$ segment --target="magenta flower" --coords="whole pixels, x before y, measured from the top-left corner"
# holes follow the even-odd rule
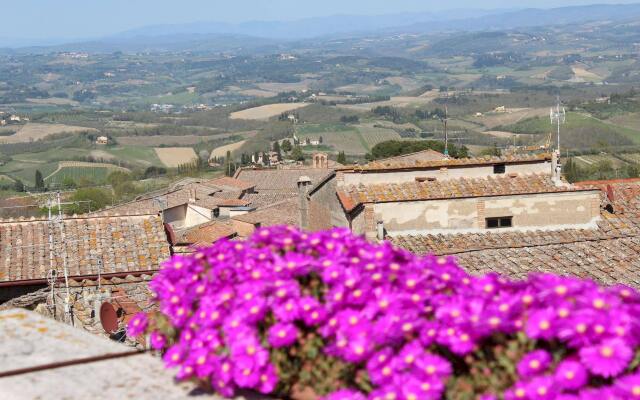
[[[615,385],[617,393],[624,398],[631,399],[640,399],[640,372],[623,377],[618,380]]]
[[[127,334],[131,337],[136,337],[144,333],[148,325],[148,318],[146,314],[142,312],[140,312],[133,317],[129,322],[127,326]]]
[[[269,342],[274,348],[278,348],[285,347],[289,346],[296,342],[298,335],[298,330],[293,324],[289,323],[277,323],[269,329],[268,334],[268,338]]]
[[[593,374],[605,377],[613,377],[618,375],[624,371],[633,357],[633,350],[627,346],[623,340],[617,338],[604,341],[600,345],[582,348],[579,353],[581,361],[587,368]]]
[[[554,310],[550,308],[546,308],[532,313],[526,325],[526,332],[529,337],[536,339],[549,339],[554,336],[556,329],[555,325],[556,317]]]
[[[520,377],[525,378],[529,378],[545,372],[552,361],[552,357],[547,351],[541,350],[535,350],[525,355],[517,365],[517,370]]]
[[[355,390],[347,389],[342,389],[331,394],[325,397],[324,400],[366,400],[366,397],[360,392]]]
[[[588,375],[586,370],[582,364],[578,361],[566,360],[557,365],[554,376],[556,384],[561,388],[568,390],[576,390],[581,388],[588,382]]]
[[[155,350],[159,350],[163,349],[166,345],[167,341],[165,336],[162,334],[156,331],[154,331],[150,336],[150,341],[151,347]]]
[[[554,385],[554,381],[552,377],[548,376],[542,376],[533,378],[526,386],[527,399],[534,400],[540,400],[555,399],[557,393],[557,389]]]

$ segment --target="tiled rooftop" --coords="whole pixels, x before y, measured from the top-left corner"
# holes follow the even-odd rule
[[[159,264],[170,256],[169,246],[161,219],[154,215],[131,216],[74,217],[65,219],[62,226],[56,225],[52,232],[54,244],[53,266],[57,271],[59,277],[63,276],[63,255],[67,254],[67,266],[71,278],[98,274],[98,260],[102,261],[101,273],[105,274],[159,270]],[[38,280],[45,280],[50,267],[49,233],[50,222],[46,220],[0,220],[0,282],[8,282]]]
[[[206,182],[207,184],[216,186],[225,190],[238,190],[243,191],[251,189],[255,187],[255,183],[249,182],[244,181],[230,177],[220,177]]]
[[[478,166],[498,164],[508,164],[529,163],[545,161],[551,161],[551,154],[522,154],[520,155],[511,155],[496,157],[485,157],[454,159],[456,158],[434,160],[394,159],[374,161],[363,165],[354,165],[338,168],[338,171],[347,171],[359,172],[374,171],[395,170],[425,168],[433,168],[470,166]]]
[[[177,244],[186,245],[193,245],[198,246],[209,245],[223,238],[229,238],[235,236],[236,232],[230,220],[226,220],[224,221],[212,221],[177,232]]]
[[[610,203],[616,213],[638,212],[640,209],[640,178],[634,178],[632,179],[609,180],[601,181],[595,181],[579,182],[574,185],[584,188],[596,188],[602,190],[607,203]]]
[[[297,197],[298,195],[297,190],[269,190],[258,193],[248,193],[243,195],[242,199],[248,201],[252,207],[260,208],[268,206],[281,201]]]
[[[353,185],[338,188],[337,194],[345,210],[351,211],[361,204],[370,203],[410,201],[446,199],[513,195],[524,194],[568,192],[587,189],[580,189],[566,185],[556,186],[549,175],[543,174],[531,174],[529,175],[499,176],[486,178],[449,180],[441,181],[412,182],[396,184]]]
[[[262,208],[250,213],[233,217],[234,220],[254,224],[259,224],[263,227],[281,225],[293,225],[295,226],[299,224],[299,204],[297,198],[292,198],[294,199],[285,200]]]
[[[274,190],[278,191],[282,190],[291,191],[297,190],[298,181],[300,177],[305,176],[311,179],[312,184],[317,183],[333,171],[325,169],[302,168],[298,169],[258,169],[242,168],[236,172],[235,178],[254,184],[256,192],[261,192],[266,190],[270,191]]]

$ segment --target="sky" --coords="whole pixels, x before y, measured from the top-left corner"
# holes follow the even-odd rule
[[[288,20],[339,14],[374,15],[407,12],[417,12],[440,11],[445,9],[476,8],[490,9],[495,8],[533,7],[546,8],[569,5],[600,3],[635,3],[639,1],[609,0],[593,0],[589,1],[571,0],[485,0],[481,2],[477,0],[384,0],[0,0],[1,9],[5,10],[4,17],[0,25],[0,38],[57,39],[93,38],[118,33],[129,29],[158,24],[176,24],[203,21],[241,22],[251,20]]]

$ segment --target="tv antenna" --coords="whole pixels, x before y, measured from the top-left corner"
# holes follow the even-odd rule
[[[557,104],[555,108],[551,108],[550,112],[550,116],[551,124],[557,124],[557,150],[558,156],[560,153],[560,133],[561,125],[566,122],[566,111],[564,107],[561,107],[561,102],[558,94],[557,100]]]
[[[445,106],[445,114],[443,119],[444,129],[444,137],[445,135],[444,142],[444,154],[445,158],[449,158],[448,145],[448,108],[446,103]]]

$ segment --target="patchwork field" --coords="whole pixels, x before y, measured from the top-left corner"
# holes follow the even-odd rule
[[[488,113],[478,117],[473,116],[468,118],[471,121],[482,124],[488,128],[495,128],[496,126],[514,124],[520,121],[530,118],[549,116],[549,108],[538,108],[534,109],[530,108],[523,108],[521,109],[507,109],[507,112],[503,113]]]
[[[191,163],[198,158],[193,148],[187,147],[169,147],[165,148],[155,148],[155,152],[162,163],[166,166],[170,168],[176,168],[182,165]]]
[[[211,153],[210,155],[210,159],[212,159],[216,157],[226,157],[227,152],[230,151],[233,155],[233,153],[241,148],[241,147],[248,141],[245,140],[229,144],[215,148]]]
[[[367,123],[353,126],[349,126],[340,124],[309,124],[298,127],[297,136],[303,141],[307,138],[314,140],[318,140],[321,136],[323,140],[323,146],[328,146],[335,152],[343,151],[350,155],[363,155],[370,151],[372,147],[381,142],[389,140],[401,140],[400,136],[396,131],[389,129],[374,127],[375,123]]]
[[[575,156],[574,159],[583,167],[592,167],[602,163],[611,163],[613,168],[619,168],[627,164],[627,163],[609,154],[598,154],[596,155],[589,155]]]
[[[91,128],[58,124],[28,123],[21,127],[14,135],[8,136],[0,136],[0,143],[18,143],[36,141],[51,135],[62,133],[98,132],[96,130]]]
[[[256,107],[236,112],[230,114],[230,119],[262,120],[266,120],[279,115],[285,112],[292,111],[301,108],[306,107],[309,103],[280,103],[276,104],[273,104]]]
[[[125,136],[117,138],[117,142],[122,145],[157,147],[162,145],[169,146],[176,146],[193,145],[212,140],[223,138],[225,136],[219,135],[202,136],[194,135],[178,135],[174,136],[168,135],[158,135],[156,136]]]
[[[65,161],[59,163],[56,170],[44,178],[47,183],[52,185],[61,184],[67,179],[69,178],[76,182],[86,179],[95,183],[103,183],[112,172],[117,171],[130,172],[130,170],[110,164]]]
[[[406,107],[419,107],[431,103],[435,97],[427,96],[400,96],[392,97],[387,101],[368,103],[345,105],[338,105],[335,107],[358,111],[369,111],[379,106]]]

